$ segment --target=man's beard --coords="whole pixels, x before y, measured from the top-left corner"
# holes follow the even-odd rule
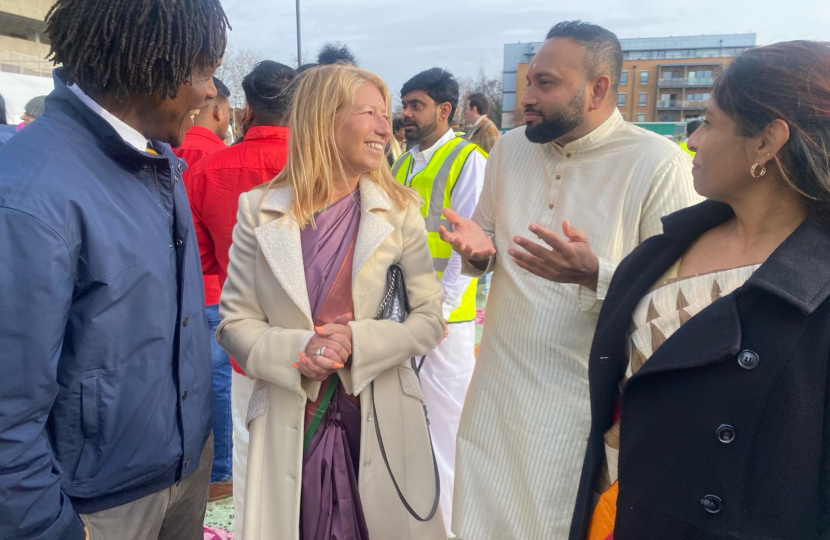
[[[438,122],[436,117],[432,122],[422,125],[415,124],[414,122],[410,124],[405,124],[405,127],[414,126],[414,131],[409,131],[405,129],[405,136],[407,141],[417,144],[427,137],[434,133],[438,128]]]
[[[525,112],[534,112],[542,117],[542,121],[535,125],[527,124],[525,134],[530,142],[543,144],[551,142],[563,136],[572,131],[584,121],[584,108],[585,90],[584,88],[563,107],[548,115],[539,109],[531,107],[525,107]]]

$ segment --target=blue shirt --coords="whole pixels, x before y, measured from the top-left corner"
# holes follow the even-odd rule
[[[0,149],[0,366],[0,538],[68,539],[83,538],[82,524],[77,515],[119,506],[165,488],[195,471],[211,425],[212,373],[199,253],[181,175],[185,166],[164,143],[154,141],[158,157],[136,150],[66,87],[66,74],[55,70],[55,90],[47,97],[45,113]]]

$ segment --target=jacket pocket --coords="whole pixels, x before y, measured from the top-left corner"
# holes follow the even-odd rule
[[[98,378],[94,377],[81,381],[82,416],[84,440],[90,439],[98,434]]]
[[[83,439],[78,463],[75,472],[75,478],[88,476],[95,465],[96,438],[98,434],[99,418],[99,382],[98,377],[92,377],[81,381],[81,412]]]
[[[423,403],[424,399],[422,393],[420,382],[417,375],[410,369],[399,365],[398,372],[403,393],[417,399]]]
[[[268,385],[263,385],[254,391],[250,399],[246,419],[246,428],[249,427],[251,421],[265,414],[267,404],[268,390]]]

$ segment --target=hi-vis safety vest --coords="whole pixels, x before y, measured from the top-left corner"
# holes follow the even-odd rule
[[[438,227],[442,225],[448,230],[453,230],[452,226],[443,214],[443,209],[451,206],[451,197],[455,184],[466,161],[473,152],[478,152],[486,158],[487,154],[478,146],[459,137],[455,137],[440,147],[433,155],[425,168],[408,180],[414,161],[412,154],[408,151],[398,159],[392,169],[392,173],[399,182],[417,190],[425,202],[421,208],[421,213],[425,220],[428,233],[428,243],[434,266],[439,278],[443,275],[453,251],[451,245],[441,240]],[[473,279],[463,294],[460,306],[450,314],[449,323],[473,321],[476,315],[476,296],[477,280]]]

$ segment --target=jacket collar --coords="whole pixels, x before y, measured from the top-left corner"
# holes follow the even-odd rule
[[[383,210],[387,211],[391,209],[391,201],[388,195],[381,189],[379,185],[367,176],[363,176],[359,182],[359,187],[361,198],[361,212],[370,212],[374,210]],[[281,186],[270,190],[266,196],[261,208],[265,210],[278,212],[282,214],[288,214],[291,206],[292,188],[289,186]]]
[[[107,154],[134,169],[139,169],[143,165],[155,165],[159,167],[167,167],[169,162],[180,161],[175,156],[167,143],[155,140],[151,142],[160,155],[153,155],[140,151],[125,141],[112,125],[89,108],[67,85],[69,78],[63,67],[53,70],[53,77],[55,88],[46,98],[46,115],[59,116],[69,120],[79,134],[92,141]]]
[[[255,234],[263,254],[271,269],[285,291],[305,316],[308,328],[312,328],[312,316],[305,279],[304,264],[302,254],[300,228],[290,212],[292,191],[291,186],[281,186],[268,191],[260,209],[264,211],[280,212],[281,216],[256,228]],[[353,286],[365,264],[394,229],[388,221],[375,212],[379,210],[391,210],[391,199],[371,178],[364,176],[359,183],[361,199],[361,212],[357,238],[355,243],[352,276]],[[355,296],[355,312],[356,316],[366,310],[375,308],[360,305],[360,298]]]
[[[792,304],[806,314],[812,313],[830,294],[830,266],[826,263],[830,256],[830,231],[808,218],[776,249],[747,282],[746,287],[756,287],[775,295]],[[676,238],[679,242],[690,245],[704,232],[725,222],[733,217],[734,213],[728,205],[713,201],[707,201],[682,210],[663,218],[664,238]]]
[[[189,129],[186,135],[186,140],[188,136],[189,137],[197,137],[207,139],[213,143],[220,144],[224,144],[223,140],[218,137],[214,132],[202,126],[195,125]]]
[[[263,125],[250,128],[245,134],[244,139],[246,141],[261,140],[288,140],[289,134],[289,130],[287,127],[279,126],[267,126]]]

